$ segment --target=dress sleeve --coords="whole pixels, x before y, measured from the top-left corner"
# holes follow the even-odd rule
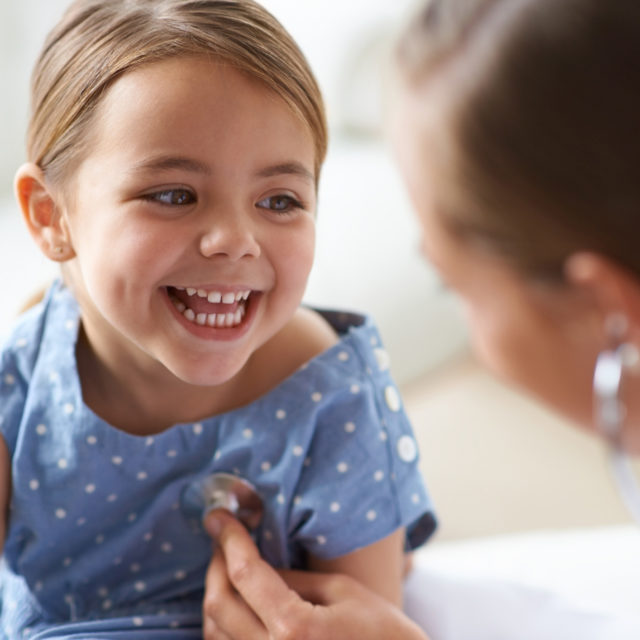
[[[26,397],[26,386],[17,361],[12,351],[5,349],[0,354],[0,435],[6,442],[10,455],[14,453]]]
[[[398,391],[389,374],[387,366],[380,366],[381,358],[361,362],[361,375],[355,375],[352,369],[341,384],[324,398],[318,412],[315,434],[298,484],[291,512],[289,536],[293,557],[301,557],[301,552],[308,552],[318,557],[331,558],[343,555],[369,545],[389,535],[400,527],[406,527],[406,548],[412,549],[424,543],[436,528],[435,515],[418,467],[419,454],[416,442]],[[358,353],[343,351],[343,360],[355,358]]]

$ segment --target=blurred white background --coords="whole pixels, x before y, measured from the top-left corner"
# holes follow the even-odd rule
[[[298,41],[314,69],[325,94],[332,137],[319,195],[317,259],[308,288],[307,302],[327,307],[343,307],[371,312],[377,320],[391,357],[392,371],[404,390],[406,404],[421,442],[424,471],[441,516],[441,538],[459,538],[543,527],[561,527],[626,521],[626,515],[610,484],[600,445],[487,376],[468,355],[466,335],[455,298],[441,288],[434,274],[418,254],[418,233],[408,200],[381,131],[388,89],[384,79],[392,40],[415,0],[267,0],[263,3],[280,19]],[[0,272],[4,300],[0,308],[0,333],[6,329],[23,301],[56,271],[37,251],[26,233],[11,194],[13,174],[24,158],[23,140],[27,117],[29,72],[46,32],[62,12],[68,0],[1,1],[0,6],[0,79],[3,89],[0,114]]]

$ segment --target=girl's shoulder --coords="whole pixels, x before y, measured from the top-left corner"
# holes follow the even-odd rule
[[[0,375],[6,386],[7,380],[28,385],[38,361],[44,358],[54,362],[67,352],[73,353],[77,326],[77,310],[72,295],[59,281],[55,281],[35,305],[27,308],[16,320],[9,332],[2,336],[0,343]]]
[[[0,366],[3,371],[13,366],[19,368],[24,375],[32,368],[38,353],[42,336],[45,317],[42,302],[22,313],[16,320],[10,330],[3,334],[0,349]]]
[[[292,358],[297,361],[298,367],[327,350],[339,342],[340,338],[336,330],[322,314],[313,309],[301,306],[278,339],[283,341],[291,351]]]
[[[332,347],[340,341],[339,335],[332,326],[320,313],[308,308],[300,307],[284,328],[259,349],[255,363],[261,370],[268,370],[271,381],[271,386],[284,380],[290,376],[306,363]]]
[[[4,439],[10,453],[13,451],[18,435],[18,429],[38,360],[45,323],[45,306],[41,303],[26,311],[17,318],[13,326],[7,334],[3,335],[0,347],[0,434]]]

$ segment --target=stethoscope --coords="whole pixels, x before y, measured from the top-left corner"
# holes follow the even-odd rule
[[[631,462],[622,445],[621,434],[626,414],[626,408],[620,397],[622,381],[625,368],[636,366],[638,361],[638,350],[632,345],[625,343],[600,353],[597,359],[593,379],[594,403],[594,414],[596,425],[608,442],[610,464],[613,477],[623,501],[636,522],[640,525],[640,489]]]
[[[194,481],[186,487],[181,496],[181,505],[184,513],[201,521],[205,519],[208,513],[215,509],[221,508],[229,511],[251,531],[255,530],[262,520],[264,507],[262,501],[255,488],[250,482],[230,473],[219,472],[201,478]]]

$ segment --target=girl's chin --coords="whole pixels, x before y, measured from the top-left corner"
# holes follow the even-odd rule
[[[247,361],[243,354],[236,354],[232,357],[218,356],[212,356],[200,362],[189,364],[185,361],[170,363],[165,361],[165,366],[178,380],[186,385],[197,387],[217,387],[229,382],[241,372]]]

